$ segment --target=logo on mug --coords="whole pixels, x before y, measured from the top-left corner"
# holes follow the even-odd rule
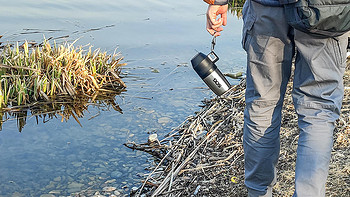
[[[222,86],[216,78],[214,78],[213,81],[218,87],[218,88],[222,88],[220,87]]]

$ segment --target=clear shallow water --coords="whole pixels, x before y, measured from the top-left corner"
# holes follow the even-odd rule
[[[73,1],[63,0],[51,1],[18,0],[3,2],[0,8],[0,15],[2,19],[1,42],[19,40],[42,40],[43,36],[56,38],[63,37],[60,41],[72,41],[78,39],[76,46],[89,44],[111,53],[117,48],[125,58],[124,62],[129,63],[123,70],[124,81],[128,90],[115,98],[123,110],[123,114],[112,110],[101,110],[90,106],[84,118],[80,119],[83,128],[73,119],[63,123],[57,118],[48,122],[36,124],[36,118],[28,118],[27,123],[22,132],[18,132],[16,120],[6,121],[0,134],[0,196],[37,196],[50,193],[57,196],[65,196],[90,187],[100,191],[107,181],[112,186],[117,187],[121,193],[128,193],[131,187],[140,185],[139,173],[146,173],[145,169],[153,160],[150,155],[125,148],[122,144],[129,141],[141,143],[146,141],[149,133],[157,132],[160,138],[182,122],[190,115],[199,110],[200,100],[214,96],[194,72],[191,67],[190,60],[198,51],[209,53],[211,38],[205,29],[205,16],[206,6],[202,1],[178,2],[167,0],[130,1],[126,0],[110,1]],[[222,35],[217,39],[216,52],[221,58],[217,64],[223,72],[231,72],[244,71],[245,54],[240,45],[242,21],[231,15],[229,19],[229,23]],[[236,82],[231,80],[232,85]]]

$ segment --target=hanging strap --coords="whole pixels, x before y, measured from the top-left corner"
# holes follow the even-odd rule
[[[213,36],[211,48],[212,53],[214,50],[214,49],[216,42],[216,36]]]
[[[207,57],[214,63],[218,61],[219,59],[219,57],[215,54],[214,49],[216,42],[216,36],[213,36],[211,48],[211,52],[209,53]]]

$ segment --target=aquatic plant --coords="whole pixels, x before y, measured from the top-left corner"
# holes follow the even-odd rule
[[[121,63],[122,58],[120,54],[115,52],[111,55],[98,49],[92,51],[92,46],[88,46],[85,52],[84,47],[74,47],[74,41],[71,45],[67,43],[58,45],[55,41],[52,45],[45,39],[41,45],[33,45],[27,42],[21,45],[18,44],[14,46],[10,44],[2,47],[0,58],[0,130],[4,121],[15,118],[17,121],[17,126],[20,132],[26,123],[27,116],[35,116],[38,124],[40,118],[45,122],[58,116],[62,116],[62,121],[67,120],[72,117],[81,125],[78,119],[83,116],[89,105],[107,108],[111,107],[115,110],[121,112],[121,110],[115,101],[115,96],[126,90],[126,86],[119,76],[121,67],[126,64]]]
[[[20,46],[17,44],[14,48],[9,45],[3,48],[0,58],[0,109],[4,110],[8,106],[14,106],[27,105],[39,101],[45,101],[54,100],[56,96],[66,96],[72,98],[82,95],[93,97],[100,92],[107,92],[125,88],[126,86],[119,77],[121,66],[125,65],[121,63],[122,57],[117,53],[110,55],[97,49],[93,52],[91,45],[86,52],[82,47],[76,47],[69,43],[58,45],[55,42],[52,47],[49,42],[44,41],[42,45],[30,48],[27,42]]]

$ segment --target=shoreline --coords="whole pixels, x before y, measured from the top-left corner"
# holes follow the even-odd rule
[[[204,106],[201,111],[190,117],[171,133],[162,140],[143,144],[127,144],[129,148],[148,152],[159,159],[157,166],[151,166],[153,172],[144,177],[143,185],[130,196],[246,196],[247,192],[244,183],[243,150],[242,143],[245,82],[244,78],[238,85],[234,86],[223,96],[203,101]],[[342,111],[334,133],[334,146],[332,152],[332,158],[326,186],[326,196],[350,196],[350,167],[346,164],[350,163],[350,158],[347,157],[350,153],[350,58],[348,58],[344,81],[345,88]],[[294,169],[298,136],[297,116],[294,111],[291,96],[292,85],[290,80],[287,90],[282,113],[281,142],[280,156],[277,168],[277,182],[273,189],[273,194],[277,196],[292,196],[294,191]]]

